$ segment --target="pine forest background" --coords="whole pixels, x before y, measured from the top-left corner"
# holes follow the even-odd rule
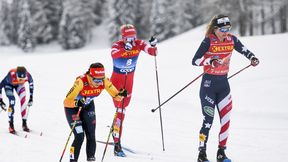
[[[137,29],[137,34],[140,39],[149,39],[152,35],[156,35],[159,41],[162,41],[182,33],[203,24],[208,23],[213,16],[219,14],[225,14],[229,16],[232,22],[233,32],[242,36],[246,36],[272,34],[288,32],[288,0],[0,0],[0,46],[16,45],[26,52],[31,52],[40,44],[47,44],[56,41],[65,49],[75,49],[83,47],[93,39],[93,29],[98,26],[104,25],[109,33],[109,39],[111,43],[119,38],[119,27],[127,23],[134,24]]]

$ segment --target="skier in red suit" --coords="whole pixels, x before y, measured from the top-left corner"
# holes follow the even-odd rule
[[[128,90],[128,96],[122,101],[117,101],[113,99],[115,106],[117,110],[116,115],[114,119],[113,132],[113,137],[115,145],[114,152],[115,156],[120,156],[124,157],[125,155],[121,147],[120,141],[122,130],[123,121],[125,116],[125,108],[129,105],[132,95],[134,74],[136,67],[138,57],[141,51],[147,53],[152,56],[157,56],[157,50],[156,46],[157,40],[154,36],[149,40],[150,46],[144,40],[137,39],[136,34],[136,30],[134,26],[130,24],[125,24],[120,27],[122,39],[117,41],[113,43],[112,48],[111,54],[113,61],[113,72],[111,77],[111,81],[115,87],[119,90],[122,88]]]

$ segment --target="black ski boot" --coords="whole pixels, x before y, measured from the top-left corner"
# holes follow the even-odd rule
[[[15,134],[16,132],[14,128],[14,123],[13,122],[9,122],[9,133]]]
[[[198,158],[197,162],[211,162],[207,159],[207,155],[205,150],[200,150],[198,156]]]
[[[123,152],[120,142],[118,142],[114,144],[114,155],[117,156],[122,157],[126,157],[126,154]]]
[[[87,157],[87,162],[92,162],[96,161],[95,157],[89,157],[88,159]]]
[[[217,162],[231,162],[231,158],[230,160],[226,155],[224,150],[226,149],[224,148],[219,147],[218,151],[217,152]]]
[[[25,119],[23,119],[22,122],[22,127],[23,131],[30,132],[30,130],[27,125],[27,123]]]

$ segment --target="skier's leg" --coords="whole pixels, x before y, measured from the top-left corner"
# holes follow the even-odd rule
[[[226,149],[226,145],[228,137],[229,131],[230,119],[230,115],[232,108],[232,98],[230,93],[230,89],[228,81],[226,82],[224,82],[226,87],[222,92],[223,93],[219,93],[217,100],[217,106],[220,118],[221,128],[219,135],[219,148],[217,152],[217,162],[227,162],[231,161],[226,155],[224,150]]]
[[[221,128],[219,135],[219,147],[225,148],[229,133],[230,117],[231,112],[232,108],[232,98],[230,92],[230,88],[224,92],[220,94],[219,95],[219,103],[217,100],[217,106],[220,118]]]
[[[200,142],[199,143],[199,151],[204,150],[206,150],[206,145],[208,140],[209,134],[209,132],[212,126],[214,117],[215,103],[216,95],[214,91],[214,87],[212,87],[213,81],[212,83],[211,79],[206,79],[205,75],[202,80],[202,82],[200,90],[200,95],[201,103],[203,118],[202,126],[200,130],[199,137]]]
[[[90,104],[85,107],[86,108],[82,110],[81,118],[83,119],[83,126],[86,136],[87,141],[86,142],[86,149],[87,161],[95,161],[96,143],[95,133],[96,127],[96,119],[94,102],[92,101]]]
[[[9,100],[8,114],[9,124],[9,132],[11,133],[15,133],[14,124],[14,115],[15,109],[14,111],[15,102],[15,98],[13,92],[13,90],[15,87],[7,85],[6,85],[4,89],[5,89],[5,91],[6,95]]]
[[[72,144],[70,148],[70,162],[77,162],[80,152],[82,144],[84,140],[84,135],[81,118],[78,120],[75,127],[73,131],[74,137],[73,143]],[[76,115],[78,111],[78,108],[65,108],[65,112],[68,123],[70,127],[71,128],[72,128]]]
[[[17,85],[16,91],[19,97],[21,110],[22,122],[22,126],[23,130],[29,132],[30,130],[27,125],[27,121],[28,113],[27,104],[25,103],[26,101],[26,91],[25,86],[26,85],[22,84],[18,86]]]

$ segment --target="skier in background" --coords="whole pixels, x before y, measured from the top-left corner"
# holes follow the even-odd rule
[[[15,104],[14,89],[16,90],[17,94],[19,97],[21,109],[22,123],[22,129],[25,131],[29,132],[30,130],[27,125],[27,119],[28,115],[27,106],[28,104],[29,108],[33,103],[33,95],[34,87],[33,80],[31,74],[27,71],[25,67],[21,66],[18,66],[18,67],[9,71],[5,78],[1,81],[0,86],[0,105],[2,109],[5,109],[6,105],[3,100],[2,97],[2,88],[6,89],[5,90],[6,96],[8,97],[9,101],[8,113],[9,123],[9,132],[13,134],[17,133],[16,132],[14,128],[14,112],[15,112],[14,108]],[[26,95],[25,82],[27,82],[28,80],[29,85],[30,97],[27,105],[26,103]]]
[[[77,123],[73,131],[74,137],[75,137],[70,149],[70,162],[77,162],[79,157],[80,151],[84,138],[84,133],[85,131],[87,141],[86,146],[87,161],[95,161],[96,142],[95,135],[96,123],[95,108],[93,98],[99,96],[104,88],[116,101],[120,101],[127,96],[127,90],[123,89],[119,91],[117,90],[105,75],[104,66],[100,63],[94,63],[90,65],[89,70],[85,74],[78,77],[77,78],[73,86],[68,93],[64,101],[65,113],[68,122],[70,127],[72,128],[74,121],[77,120]],[[80,107],[82,107],[79,117],[76,115]]]
[[[205,74],[203,76],[200,91],[200,96],[202,108],[202,112],[204,117],[202,126],[199,135],[199,149],[198,162],[209,162],[206,154],[206,150],[209,132],[214,118],[215,106],[217,107],[217,110],[220,117],[221,129],[219,135],[219,142],[217,154],[217,162],[230,162],[231,160],[225,155],[226,143],[228,138],[228,134],[230,119],[230,113],[232,109],[232,100],[230,92],[230,88],[227,77],[227,74],[229,70],[229,64],[233,49],[240,53],[250,60],[252,66],[258,66],[259,61],[252,52],[247,49],[235,36],[229,33],[231,27],[231,23],[227,15],[218,15],[213,17],[207,28],[206,35],[195,55],[192,61],[192,64],[198,66],[204,66],[204,70]]]
[[[120,140],[122,132],[122,127],[125,115],[125,109],[129,104],[131,98],[133,86],[134,72],[136,68],[137,60],[140,53],[142,51],[149,54],[149,55],[156,56],[157,52],[157,46],[156,48],[157,40],[155,37],[151,37],[150,41],[150,46],[145,42],[143,40],[137,39],[136,34],[136,30],[134,26],[130,24],[125,24],[120,27],[122,39],[117,41],[113,43],[112,48],[111,54],[113,61],[113,72],[111,77],[111,81],[117,89],[125,88],[128,92],[128,96],[122,101],[118,101],[114,99],[113,100],[117,111],[114,120],[113,133],[114,145],[115,143],[114,151],[114,155],[124,157],[126,156],[122,149]]]

